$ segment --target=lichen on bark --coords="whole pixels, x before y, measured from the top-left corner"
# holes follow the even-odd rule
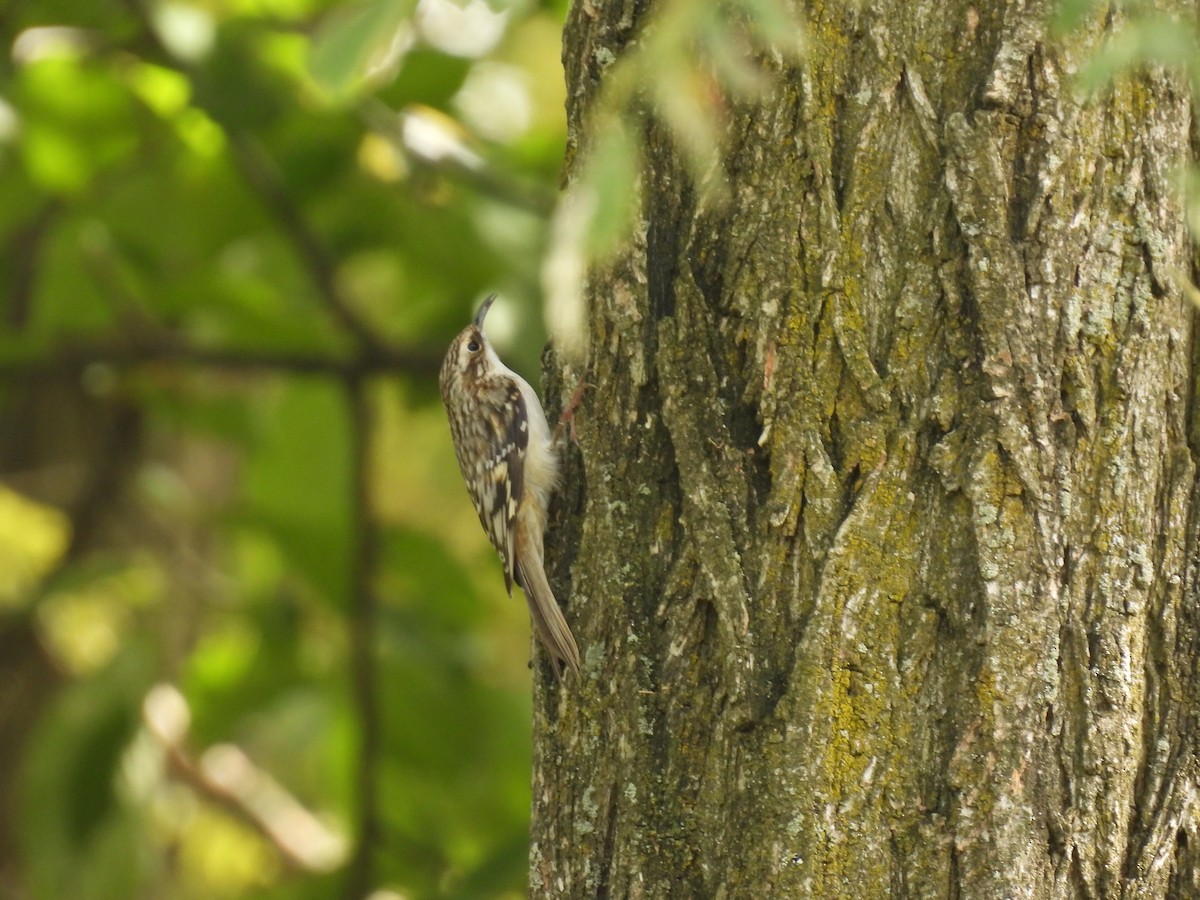
[[[1178,74],[1150,67],[1087,99],[1071,77],[1104,36],[1101,22],[1065,44],[1049,36],[1045,4],[904,3],[807,5],[808,55],[795,68],[775,61],[770,95],[729,104],[726,203],[702,204],[660,126],[648,124],[641,222],[622,256],[590,274],[590,383],[548,550],[586,663],[579,679],[537,682],[532,880],[534,896],[741,897],[779,896],[1046,897],[1189,896],[1195,887],[1196,516],[1193,315],[1182,281],[1194,268],[1173,172],[1191,157],[1191,93]],[[619,59],[654,3],[589,3],[574,5],[565,39],[569,125],[579,143],[608,58]]]

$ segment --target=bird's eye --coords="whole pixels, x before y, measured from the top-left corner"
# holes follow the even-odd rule
[[[467,345],[469,352],[475,352],[479,351],[480,347],[479,342],[475,340],[471,340]]]

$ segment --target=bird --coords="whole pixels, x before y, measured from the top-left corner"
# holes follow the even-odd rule
[[[484,320],[497,296],[493,293],[485,299],[474,318],[451,342],[440,369],[439,382],[458,464],[480,522],[503,563],[506,587],[511,597],[514,582],[524,590],[535,631],[548,654],[556,676],[561,680],[563,664],[576,674],[581,666],[578,646],[545,575],[543,541],[549,502],[558,480],[558,463],[555,442],[538,396],[529,383],[502,362],[483,332]]]

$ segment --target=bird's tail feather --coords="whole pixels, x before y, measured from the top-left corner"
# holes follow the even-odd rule
[[[566,663],[567,667],[576,673],[580,667],[580,656],[576,642],[546,578],[541,548],[525,546],[525,553],[519,553],[517,565],[520,585],[524,589],[536,633],[550,656],[556,675],[561,676],[561,663]]]

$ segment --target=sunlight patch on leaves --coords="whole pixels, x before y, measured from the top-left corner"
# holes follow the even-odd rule
[[[38,617],[48,644],[55,657],[67,671],[79,675],[95,673],[110,663],[137,625],[136,612],[162,598],[165,582],[161,568],[148,556],[122,565],[97,560],[97,570],[88,575],[81,569],[69,581],[50,593],[38,608]]]
[[[66,516],[52,507],[33,501],[10,489],[0,486],[0,609],[28,599],[28,593],[60,560],[68,545],[70,534],[70,523]]]

